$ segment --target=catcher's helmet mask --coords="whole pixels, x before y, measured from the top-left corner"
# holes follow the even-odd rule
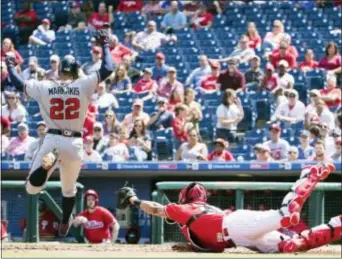
[[[181,202],[181,204],[186,204],[191,202],[197,199],[198,197],[199,199],[201,195],[202,194],[198,193],[193,197],[188,197],[191,190],[193,188],[197,185],[198,185],[204,188],[206,197],[208,196],[207,191],[204,185],[200,183],[196,182],[193,182],[189,184],[186,189],[184,195],[185,199],[182,203],[180,200],[179,203]]]

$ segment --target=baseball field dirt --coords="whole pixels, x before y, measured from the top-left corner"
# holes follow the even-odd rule
[[[178,247],[178,251],[173,250],[175,244],[153,245],[138,245],[116,244],[101,244],[97,245],[87,244],[70,244],[54,242],[36,244],[18,243],[2,243],[2,258],[140,258],[138,259],[147,258],[210,258],[285,258],[341,258],[341,245],[326,246],[303,253],[289,254],[260,254],[244,248],[227,249],[224,253],[198,253],[190,252],[181,245]]]

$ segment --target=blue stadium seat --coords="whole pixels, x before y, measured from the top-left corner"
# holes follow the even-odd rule
[[[244,117],[242,121],[238,124],[238,131],[241,132],[245,132],[254,128],[255,126],[255,117],[256,117],[253,112],[252,107],[248,106],[244,106],[243,108],[244,112]]]

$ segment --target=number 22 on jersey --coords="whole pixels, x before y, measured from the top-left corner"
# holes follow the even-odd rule
[[[75,98],[69,98],[64,101],[63,99],[59,98],[52,98],[50,101],[50,106],[51,104],[50,111],[50,118],[54,120],[68,120],[75,119],[79,118],[79,113],[80,103],[79,99]]]

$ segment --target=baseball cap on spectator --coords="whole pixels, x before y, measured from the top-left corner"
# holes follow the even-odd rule
[[[59,56],[54,54],[55,55],[51,55],[50,57],[50,61],[54,61],[59,62],[60,59]]]
[[[256,150],[265,151],[270,153],[270,149],[269,146],[264,144],[259,143],[254,146],[254,150]]]
[[[302,130],[300,134],[300,137],[310,137],[310,132],[307,130]]]
[[[42,20],[43,25],[44,24],[46,24],[50,25],[51,23],[49,19],[46,18]]]
[[[158,97],[157,102],[159,105],[160,103],[167,104],[168,103],[168,99],[164,97]]]
[[[209,63],[209,65],[213,68],[218,68],[219,69],[221,67],[219,62],[210,60]]]
[[[297,153],[298,154],[299,153],[298,148],[294,146],[290,146],[288,150],[288,153],[293,152]]]
[[[274,123],[272,124],[271,125],[269,129],[270,131],[275,130],[279,132],[281,131],[281,128],[278,124]]]
[[[135,99],[132,106],[138,106],[142,107],[143,105],[143,100],[139,99]]]
[[[227,65],[238,65],[240,60],[240,59],[236,57],[232,57],[234,58],[229,59],[227,63],[229,64]]]
[[[118,42],[119,41],[117,36],[113,34],[110,36],[110,41],[114,41]]]
[[[41,126],[45,126],[46,128],[46,123],[43,121],[39,121],[37,125],[37,128]]]
[[[71,7],[74,8],[80,7],[80,3],[78,1],[74,1],[74,3],[73,1]]]
[[[221,138],[216,138],[218,139],[215,139],[214,143],[213,141],[214,145],[219,144],[221,144],[224,148],[225,146],[225,140]]]
[[[101,47],[97,46],[93,46],[92,48],[92,52],[95,53],[100,53],[101,55],[102,51]]]
[[[318,89],[314,89],[310,91],[310,96],[314,96],[321,97],[321,94],[319,90]]]
[[[29,58],[28,65],[37,65],[38,63],[38,61],[37,57],[33,56],[32,56]]]
[[[151,74],[153,74],[152,69],[150,68],[144,68],[143,71],[144,72]]]
[[[93,130],[98,129],[103,130],[103,126],[101,122],[95,122],[93,128],[95,129]]]
[[[9,128],[10,126],[10,121],[7,117],[3,116],[1,116],[1,124],[2,128]]]
[[[287,92],[287,96],[290,96],[288,95],[293,94],[297,97],[298,97],[298,93],[297,90],[293,89],[288,89]]]
[[[169,74],[169,72],[173,72],[176,73],[177,71],[175,67],[169,67],[167,71]]]
[[[255,55],[249,60],[254,60],[254,59],[260,62],[260,60],[261,60],[259,56]]]
[[[20,123],[17,128],[18,130],[19,131],[24,130],[28,130],[28,125],[25,123]]]
[[[85,143],[93,143],[94,141],[94,140],[92,136],[86,136],[83,141]]]
[[[286,68],[290,67],[289,66],[288,62],[285,60],[280,60],[278,64],[278,67],[283,66]]]
[[[155,58],[159,58],[160,59],[165,60],[165,55],[163,53],[159,52],[155,55]]]
[[[274,71],[274,67],[271,63],[267,63],[266,66],[266,70],[269,70]]]

